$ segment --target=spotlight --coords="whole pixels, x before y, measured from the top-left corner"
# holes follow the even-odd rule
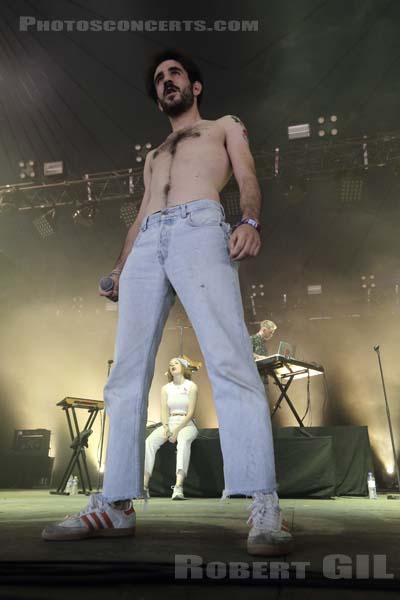
[[[27,160],[29,161],[19,161],[20,176],[20,180],[33,179],[36,177],[35,165],[35,161],[31,160]]]
[[[361,287],[365,289],[370,288],[375,288],[376,286],[375,281],[374,283],[375,278],[376,277],[372,274],[368,276],[362,275],[361,278],[362,285]]]
[[[35,228],[39,234],[42,238],[46,238],[52,236],[55,232],[55,228],[53,227],[55,219],[56,212],[54,208],[53,208],[48,211],[32,221]]]
[[[96,213],[96,206],[92,204],[93,205],[84,205],[80,206],[74,211],[73,216],[73,220],[75,224],[80,225],[84,227],[90,227],[94,224]]]
[[[131,202],[127,202],[122,204],[120,208],[120,217],[126,226],[126,227],[130,227],[134,222],[137,216],[139,208],[138,204],[134,204]]]
[[[394,466],[392,465],[388,465],[387,464],[386,469],[387,474],[392,475],[394,474]]]
[[[252,284],[251,287],[253,291],[251,295],[254,298],[259,297],[263,297],[264,295],[264,286],[263,284],[255,285],[257,284]]]
[[[144,144],[135,144],[134,148],[136,153],[136,162],[140,163],[143,162],[146,157],[147,154],[152,147],[152,145],[149,141]]]
[[[338,128],[336,125],[338,119],[337,115],[332,115],[328,118],[322,116],[318,117],[317,122],[321,128],[317,131],[320,138],[324,137],[327,133],[333,136],[338,136]]]

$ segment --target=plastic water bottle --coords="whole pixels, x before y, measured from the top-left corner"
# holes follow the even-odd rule
[[[368,474],[367,484],[368,486],[369,499],[377,499],[376,484],[374,476],[370,471]]]
[[[78,493],[78,477],[76,476],[74,476],[73,479],[71,493],[73,495],[77,495]]]
[[[68,480],[65,489],[65,493],[71,495],[72,491],[73,482],[73,478],[72,475],[71,475]]]

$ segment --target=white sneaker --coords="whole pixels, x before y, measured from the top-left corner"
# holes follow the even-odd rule
[[[294,544],[292,535],[289,532],[287,522],[282,518],[282,514],[279,505],[279,501],[276,492],[265,494],[257,492],[254,496],[253,502],[251,506],[251,515],[247,522],[251,525],[251,529],[248,536],[247,545],[248,553],[254,555],[273,556],[286,554],[292,551]]]
[[[126,510],[113,508],[110,504],[105,501],[101,494],[92,494],[86,507],[81,511],[73,515],[67,517],[61,522],[47,526],[42,533],[42,539],[53,541],[60,540],[78,540],[90,537],[106,537],[129,536],[135,534],[136,515],[131,501],[129,501],[129,506]]]
[[[183,490],[182,486],[176,486],[176,484],[173,488],[172,500],[185,500],[184,493],[183,495]]]

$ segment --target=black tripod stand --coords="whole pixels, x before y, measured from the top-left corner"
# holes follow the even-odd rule
[[[387,416],[391,441],[392,449],[393,453],[394,467],[396,475],[397,486],[400,493],[400,479],[399,470],[395,445],[392,426],[391,419],[390,411],[387,397],[385,384],[382,366],[380,354],[380,349],[379,345],[375,345],[373,349],[377,354],[379,365],[384,396]],[[396,495],[389,495],[387,498],[389,499],[400,500],[400,496]]]

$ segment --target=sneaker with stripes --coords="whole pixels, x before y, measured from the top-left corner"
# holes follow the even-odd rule
[[[259,492],[254,494],[254,498],[251,507],[251,513],[248,523],[251,528],[248,536],[247,545],[248,553],[252,555],[267,556],[273,556],[282,555],[292,552],[294,544],[292,535],[289,531],[288,523],[282,518],[282,513],[279,507],[279,501],[276,492],[264,494]]]
[[[105,501],[101,494],[92,494],[86,507],[81,511],[73,515],[67,517],[61,522],[47,526],[42,533],[42,538],[49,541],[66,540],[78,540],[90,537],[107,537],[130,536],[135,534],[136,515],[131,501],[129,501],[129,506],[124,509],[115,508],[110,504]]]

